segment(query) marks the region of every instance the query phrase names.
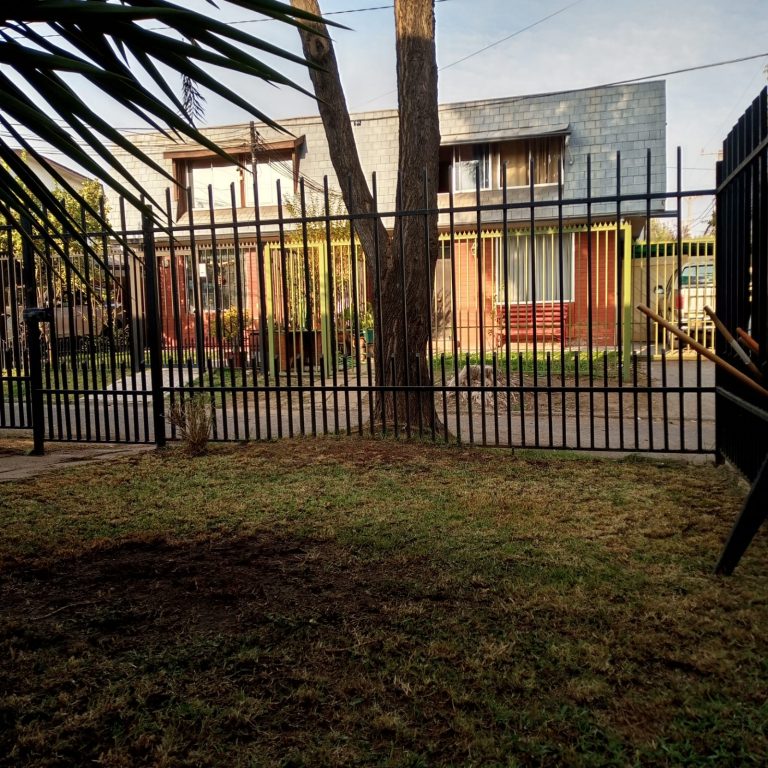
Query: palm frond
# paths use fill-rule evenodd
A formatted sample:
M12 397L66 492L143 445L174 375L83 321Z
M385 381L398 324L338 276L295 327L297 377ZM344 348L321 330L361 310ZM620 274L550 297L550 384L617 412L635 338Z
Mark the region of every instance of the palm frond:
M93 109L74 83L73 76L97 88L107 97L136 116L147 127L195 142L228 159L227 153L203 135L194 124L201 120L204 100L200 88L207 88L275 128L280 128L270 117L208 72L209 66L307 92L262 59L266 55L288 63L312 66L303 58L214 18L210 12L195 11L167 0L28 0L22 3L5 3L0 13L0 112L4 124L19 138L22 131L50 145L139 208L147 196L135 176L111 154L110 143L119 146L146 165L170 178L165 171L110 123L103 108ZM19 161L7 139L0 138L0 157L16 174L3 178L0 191L7 209L20 212L29 205L29 194L50 210L51 194L33 174L25 174L26 191L13 188ZM277 0L227 0L221 3L301 28L316 16ZM34 158L50 171L50 165L38 151ZM216 9L220 4L207 0Z
M205 98L201 93L196 83L187 74L182 77L182 104L183 112L186 116L190 124L194 125L204 117L205 111Z

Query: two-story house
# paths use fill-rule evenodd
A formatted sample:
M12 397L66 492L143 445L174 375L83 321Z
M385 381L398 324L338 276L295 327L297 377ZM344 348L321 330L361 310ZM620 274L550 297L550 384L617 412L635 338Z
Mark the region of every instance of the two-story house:
M623 257L645 223L648 211L655 215L663 210L664 199L630 199L665 190L665 83L651 82L546 94L447 104L440 106L441 147L439 160L440 258L435 276L435 329L445 349L468 350L529 341L535 307L558 306L557 315L540 313L538 335L573 346L583 343L590 318L595 345L614 345L622 310L618 305ZM233 165L197 145L175 143L156 133L133 133L129 138L178 180L179 185L167 191L167 181L115 148L115 153L157 201L165 201L174 239L156 242L163 269L163 304L177 307L182 320L174 328L169 314L167 336L186 348L195 334L214 338L214 318L237 307L255 328L265 316L270 329L291 326L327 330L327 305L340 317L356 293L362 305L371 290L360 261L356 286L351 284L350 236L335 239L333 259L325 258L325 236L308 238L314 266L310 270L296 226L284 221L296 217L300 179L313 214L320 213L324 176L333 194L338 188L319 115L279 121L291 135L261 125L239 124L206 129L205 133L239 162ZM379 110L351 115L357 148L365 173L376 173L379 212L394 211L398 147L396 110ZM328 266L334 271L335 296L325 297ZM127 211L127 228L141 229L137 215ZM283 269L289 297L281 288ZM264 259L260 281L259 248ZM514 328L506 334L507 316Z

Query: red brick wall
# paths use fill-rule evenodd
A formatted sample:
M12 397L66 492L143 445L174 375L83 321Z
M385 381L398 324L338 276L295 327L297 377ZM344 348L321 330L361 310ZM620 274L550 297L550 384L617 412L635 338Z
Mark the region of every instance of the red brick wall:
M613 346L616 342L616 233L612 231L596 231L591 233L578 233L575 237L574 260L574 301L570 315L570 344L586 346L588 341L588 324L590 313L589 275L591 270L592 281L591 292L591 310L593 346Z
M248 336L249 327L258 327L260 312L260 293L258 277L258 262L255 247L242 247L241 252L244 268L243 307L250 317L250 323L246 324L246 345L249 341ZM173 307L173 291L172 270L170 264L171 256L167 254L158 258L164 346L169 349L175 349L177 344L177 324L174 318ZM185 347L193 349L195 345L195 325L196 313L192 311L186 296L185 253L176 253L174 257L176 261L177 279L176 293L180 317L179 324L181 328L182 342ZM206 345L215 344L216 328L214 313L203 312L203 328Z

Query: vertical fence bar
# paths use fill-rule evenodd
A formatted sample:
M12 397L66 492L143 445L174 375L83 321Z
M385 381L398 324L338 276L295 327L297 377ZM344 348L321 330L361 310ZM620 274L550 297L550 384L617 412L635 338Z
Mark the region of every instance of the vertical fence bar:
M295 360L296 340L295 332L289 332L291 317L289 306L288 261L286 251L284 212L280 179L276 181L280 259L280 287L282 302L282 332L284 339L285 354L276 354L279 360L275 373L277 387L277 379L280 363L285 363L288 428L289 437L293 437L293 405L292 382L292 367ZM276 391L276 397L280 397L279 387ZM293 347L293 355L290 354L290 347L291 343Z
M676 267L679 276L682 271L682 200L681 196L682 182L682 158L681 147L678 145L676 156L676 176L677 208L676 225L677 233L676 252ZM684 394L683 388L684 384L684 371L682 350L681 348L677 363L679 394L679 404L680 445L681 451L685 446L685 420L684 415L685 411ZM706 343L706 333L702 342ZM666 408L666 391L664 395ZM650 246L650 238L648 238Z
M402 310L403 334L402 338L405 381L404 400L406 437L411 438L411 408L410 401L411 391L410 368L410 350L408 325L406 274L405 263L406 259L404 254L405 240L404 231L406 214L403 214L403 195L401 179L398 171L397 194L397 207L398 215L396 219L397 239L397 245L392 244L399 251ZM394 386L397 382L396 367L394 367L392 382ZM398 398L398 390L394 390L393 398L396 405Z
M646 333L647 399L648 416L647 417L648 429L649 449L653 450L654 444L653 410L653 392L652 377L653 359L651 325L651 319L646 317ZM651 199L652 189L651 180L652 160L650 147L646 152L646 240L650 247L651 218ZM645 302L647 306L651 304L650 259L651 250L649 246L648 253L648 266L646 270L646 291ZM679 288L680 275L678 272L678 292Z
M530 298L533 356L533 409L532 409L534 432L535 447L540 447L539 408L539 382L538 359L539 350L537 337L538 333L537 309L539 305L537 296L538 284L538 271L536 267L536 257L537 253L535 227L536 223L536 213L534 204L535 196L534 184L536 167L533 152L529 159L529 186L530 218L529 222L530 230L529 234L530 242ZM544 296L542 279L542 298Z
M37 307L37 287L35 271L35 253L32 244L32 226L28 217L23 215L21 224L22 228L22 250L25 304L28 312L25 317L29 355L29 368L31 403L31 417L33 436L33 455L44 455L44 433L45 429L44 414L40 320L40 314L29 311Z
M479 165L475 167L476 232L475 245L477 261L477 301L479 365L480 375L480 400L481 440L483 445L487 445L486 406L486 369L485 316L485 294L484 290L485 272L485 256L484 241L482 237L481 205L480 200L480 179ZM467 376L467 383L471 385L471 373L468 365ZM467 395L470 400L472 395L471 390Z
M587 285L588 351L589 403L589 418L590 448L595 448L594 401L594 361L593 354L594 335L593 331L594 313L593 249L592 208L592 182L591 155L587 155L587 162Z
M616 152L616 225L614 239L617 297L616 305L617 323L617 340L618 406L619 448L623 450L624 446L624 397L623 388L625 372L628 360L628 356L625 346L628 340L631 348L632 327L630 314L630 322L626 325L626 317L625 304L631 301L631 284L628 292L625 288L625 280L628 271L631 280L632 261L627 262L624 257L625 235L621 220L621 151Z
M428 395L428 402L432 416L431 421L431 437L434 443L436 439L436 427L435 422L437 417L435 402L434 363L433 330L434 292L434 279L432 255L430 239L429 216L425 213L424 220L424 231L427 277L427 321L428 341L427 346L429 381L430 389ZM429 175L425 168L424 175L424 206L426 210L429 199ZM443 425L446 430L448 425Z
M161 343L162 327L159 309L158 274L154 237L153 218L145 212L142 216L146 278L147 330L150 356L151 384L154 438L157 447L164 447L166 443L163 383L163 372Z
M457 314L459 305L457 289L456 262L456 243L454 201L452 185L449 194L450 258L451 273L450 277L451 285L451 311L452 333L452 348L454 375L454 386L456 413L456 439L459 445L462 441L461 418L459 384L459 373L460 369L459 358L459 347Z

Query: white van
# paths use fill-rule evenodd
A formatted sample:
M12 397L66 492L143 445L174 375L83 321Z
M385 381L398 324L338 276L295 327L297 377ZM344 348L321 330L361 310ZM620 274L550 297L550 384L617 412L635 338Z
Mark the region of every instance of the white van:
M715 263L711 258L685 262L682 266L678 286L678 273L676 269L667 284L665 297L666 319L702 344L707 345L713 342L715 329L712 321L704 311L705 305L715 310ZM677 337L668 333L668 346L673 349L677 344Z

